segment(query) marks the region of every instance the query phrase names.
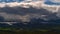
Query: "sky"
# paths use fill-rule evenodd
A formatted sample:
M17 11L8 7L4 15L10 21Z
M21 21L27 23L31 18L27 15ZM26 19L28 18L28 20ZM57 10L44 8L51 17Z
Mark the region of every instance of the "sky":
M6 6L4 2L4 4L0 3L0 16L4 17L4 20L13 21L13 20L18 21L16 20L24 22L29 22L31 19L36 18L36 19L40 18L44 20L48 20L46 21L53 19L57 19L56 16L58 14L51 12L53 11L46 10L40 6L40 3L36 1L33 3L33 1L29 4L31 5L27 4L26 6L26 3L24 3L26 1L20 3L23 3L23 4L17 3L18 2L10 3L11 4L7 3ZM10 24L10 22L7 23ZM27 9L27 7L28 7L28 8Z
M0 2L4 2L8 3L11 2L15 2L15 0L4 0L0 0ZM16 0L18 2L24 1L22 0Z
M54 5L60 5L60 0L44 0L45 2L45 4ZM0 4L2 2L8 3L13 2L15 2L15 0L8 0L10 1L4 0L0 0ZM40 1L38 0L16 0L16 2L22 2L25 1L23 2L32 1Z
M60 5L60 0L45 0L45 4L52 5Z

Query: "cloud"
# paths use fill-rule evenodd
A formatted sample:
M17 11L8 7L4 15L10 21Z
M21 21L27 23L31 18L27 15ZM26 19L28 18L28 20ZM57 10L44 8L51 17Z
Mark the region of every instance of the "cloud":
M14 2L6 3L4 2L0 3L0 7L2 8L7 6L12 7L18 6L27 8L28 7L32 6L38 8L40 7L40 1L36 1L28 0L23 0L25 1L18 2Z
M3 7L5 8L0 8L0 15L2 16L7 20L13 20L11 21L15 20L15 21L19 20L17 21L22 20L20 21L27 22L25 21L29 22L31 20L29 19L35 18L48 19L53 19L51 18L55 19L53 18L57 16L53 13L45 9L41 8L42 9L37 9L32 7L28 8L16 7L11 8L13 7Z
M49 0L56 3L60 3L60 0Z
M57 13L54 13L41 7L41 5L39 1L35 2L31 2L27 3L22 1L23 2L17 3L18 2L8 3L2 3L4 4L0 3L0 16L4 17L4 20L7 21L11 21L18 22L16 21L29 22L31 19L36 18L36 19L40 18L47 21L53 19L57 19L56 14ZM8 22L8 24L14 24L9 22Z

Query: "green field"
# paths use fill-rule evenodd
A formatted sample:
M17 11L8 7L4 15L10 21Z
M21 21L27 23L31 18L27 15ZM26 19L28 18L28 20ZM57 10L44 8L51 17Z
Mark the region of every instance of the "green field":
M28 29L24 29L20 28L21 29L17 28L0 28L0 34L60 34L60 30L58 29L30 29L32 30Z

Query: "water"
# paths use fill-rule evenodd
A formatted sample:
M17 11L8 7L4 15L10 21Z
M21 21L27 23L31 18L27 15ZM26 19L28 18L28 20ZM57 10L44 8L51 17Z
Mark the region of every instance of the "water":
M43 3L50 5L60 5L60 1L54 0L56 1L52 0L45 0L45 2Z

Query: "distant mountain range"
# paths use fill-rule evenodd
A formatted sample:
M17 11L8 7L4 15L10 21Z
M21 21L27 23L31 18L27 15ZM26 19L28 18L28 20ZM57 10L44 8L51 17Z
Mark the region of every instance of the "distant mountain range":
M21 22L18 22L12 25L9 25L5 23L0 23L0 27L7 28L20 28L27 29L31 29L36 28L34 29L38 28L39 29L40 28L45 29L49 28L48 29L53 27L57 27L55 26L59 27L60 25L60 19L54 20L44 21L46 20L41 19L37 19L33 18L33 20L32 18L30 22L23 22L25 23Z

